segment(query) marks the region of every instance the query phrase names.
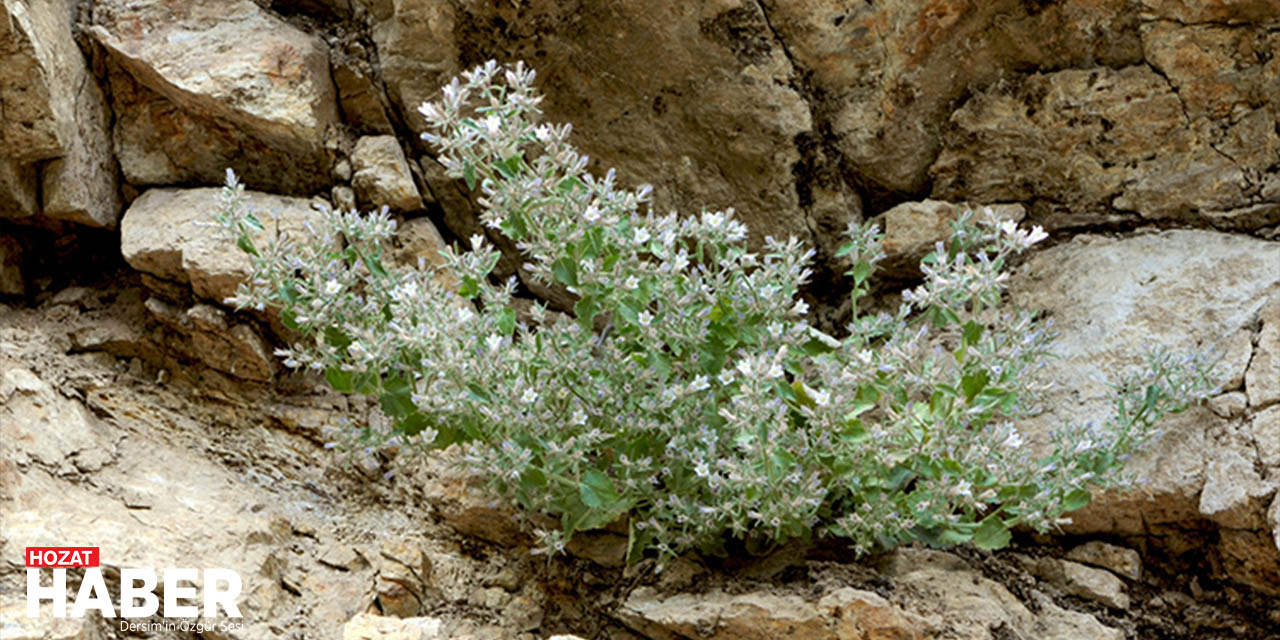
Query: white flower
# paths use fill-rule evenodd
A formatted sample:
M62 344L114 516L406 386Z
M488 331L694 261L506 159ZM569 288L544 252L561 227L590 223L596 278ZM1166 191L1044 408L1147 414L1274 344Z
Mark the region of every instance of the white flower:
M330 279L325 284L323 288L324 296L331 297L335 296L342 291L342 284L336 281L337 280Z
M723 213L719 212L707 212L702 214L701 220L703 225L712 228L718 228L724 221L725 217Z
M634 290L638 288L640 283L636 276L632 275L627 278L623 283L623 288L630 290Z
M638 323L643 327L648 327L652 324L653 316L649 311L645 310L646 311L641 311L637 318Z
M490 115L484 119L484 123L486 131L490 136L496 136L500 130L502 122L498 116L494 115Z
M707 376L700 374L693 379L689 385L689 392L699 392L708 389L710 386Z
M527 405L534 403L538 399L539 395L537 392L530 388L525 390L522 394L520 399L522 403Z
M575 409L574 413L571 420L572 424L580 426L585 425L587 421L587 415L581 407Z
M486 343L491 353L492 352L496 352L501 345L503 340L501 336L497 334L491 334L486 339Z
M587 222L592 223L597 222L601 216L599 209L595 203L591 203L583 213L583 217Z
M804 300L797 300L795 304L790 311L791 314L798 315L803 315L807 314L809 307Z
M1031 230L1027 238L1027 244L1035 244L1045 239L1049 236L1040 225L1035 225Z
M652 237L648 229L644 227L638 227L634 230L633 243L637 245L641 245L647 242Z

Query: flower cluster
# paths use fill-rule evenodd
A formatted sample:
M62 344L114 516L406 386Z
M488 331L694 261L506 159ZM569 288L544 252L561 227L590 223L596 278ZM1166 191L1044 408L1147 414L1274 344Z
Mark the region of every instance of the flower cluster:
M560 530L541 532L546 550L559 551L574 532L626 519L632 560L653 552L663 559L691 548L714 554L735 536L754 548L796 537L841 536L861 554L911 541L1001 547L1015 524L1051 528L1144 441L1159 416L1182 407L1206 385L1196 369L1160 359L1148 378L1128 382L1112 421L1098 428L1062 430L1051 453L1035 454L1015 425L1042 390L1033 374L1044 364L1051 335L1040 318L1005 304L1006 260L1046 236L986 217L962 216L953 235L923 261L923 284L905 292L896 313L858 313L882 252L877 228L855 224L839 255L850 260L854 316L840 339L811 327L799 292L810 276L811 252L794 239L768 238L754 251L732 210L686 215L653 213L650 188L622 189L612 170L600 178L585 170L589 160L569 143L570 125L542 124L532 70L489 63L452 80L440 101L420 108L444 168L479 193L482 223L507 235L524 256L524 278L569 291L575 301L570 317L533 305L533 327L519 322L511 303L517 282L492 279L499 252L482 237L472 238L470 250L444 252L448 280L424 264L410 269L383 261L383 248L395 227L386 213L322 212L306 236L258 248L248 238L257 221L240 209L240 189L231 175L219 218L253 257L254 274L234 299L238 305L282 309L284 323L303 337L281 354L291 366L320 370L337 390L377 395L401 446L459 447L463 464L490 477L493 488L526 509L559 518Z

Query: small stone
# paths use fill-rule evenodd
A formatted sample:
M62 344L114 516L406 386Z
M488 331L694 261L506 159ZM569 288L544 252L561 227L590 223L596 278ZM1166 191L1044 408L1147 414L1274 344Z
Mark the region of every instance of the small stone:
M1233 418L1241 416L1247 406L1247 396L1242 392L1236 391L1219 395L1212 398L1208 401L1209 408L1218 416L1224 418Z
M544 610L531 598L524 595L519 595L510 600L503 612L503 616L508 626L517 631L531 631L539 628L542 624L544 617ZM499 589L502 594L507 595Z
M351 165L348 159L344 158L338 161L333 167L332 176L337 180L344 182L350 181L352 176L352 170Z
M1258 500L1273 492L1275 487L1259 478L1252 462L1233 449L1220 449L1209 462L1199 504L1200 513L1223 527L1237 529L1258 529L1262 523L1262 510Z
M440 619L428 617L397 618L380 616L368 613L359 613L344 625L342 639L347 640L435 640L443 637L442 630L443 623Z
M1280 404L1256 413L1252 418L1251 425L1254 440L1256 444L1261 462L1265 465L1273 468L1280 467Z
M1124 592L1124 584L1110 572L1085 566L1076 562L1060 561L1064 588L1070 594L1099 602L1111 608L1123 610L1129 607L1130 599Z
M332 199L335 209L342 211L349 211L356 210L357 204L354 190L350 187L343 185L337 185L332 188Z
M1108 569L1117 574L1132 580L1137 580L1141 577L1142 569L1141 558L1137 551L1099 541L1091 541L1073 548L1067 555L1068 559Z
M394 136L363 136L357 142L351 158L355 171L352 180L359 202L364 205L374 208L385 206L397 211L413 211L423 208L422 199L414 183L405 154Z

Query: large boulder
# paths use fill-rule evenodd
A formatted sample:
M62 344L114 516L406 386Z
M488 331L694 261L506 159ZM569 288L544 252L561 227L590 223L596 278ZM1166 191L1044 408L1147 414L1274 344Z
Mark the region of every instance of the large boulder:
M1025 423L1030 433L1039 434L1059 424L1104 423L1111 408L1109 382L1142 366L1145 351L1155 346L1184 351L1196 349L1217 356L1216 375L1224 394L1239 394L1244 381L1259 362L1251 348L1264 317L1280 297L1280 243L1205 231L1168 231L1119 239L1083 236L1036 254L1018 273L1011 291L1020 305L1046 310L1060 335L1053 348L1059 356L1047 376L1055 386L1043 405L1043 412ZM1152 537L1153 542L1176 554L1199 546L1200 532L1219 531L1221 543L1216 550L1228 577L1271 593L1280 593L1280 557L1265 518L1280 467L1265 464L1276 444L1256 439L1271 432L1255 427L1269 419L1260 406L1249 406L1220 416L1202 406L1164 420L1158 440L1135 455L1128 468L1139 480L1135 486L1101 492L1090 506L1073 514L1069 532Z
M122 115L116 126L116 140L121 149L121 167L128 181L142 185L221 181L224 168L232 165L252 186L287 193L309 193L327 184L329 170L324 138L338 122L338 109L324 42L292 26L248 0L170 3L154 0L127 2L115 0L95 4L92 36L107 49L114 64L127 72L137 86L115 95L116 111Z
M42 185L43 216L99 227L115 227L121 205L109 134L110 115L103 95L72 36L73 3L62 0L36 3L6 0L0 6L0 93L3 97L4 116L0 119L0 217L26 217L37 213L36 199L37 183Z

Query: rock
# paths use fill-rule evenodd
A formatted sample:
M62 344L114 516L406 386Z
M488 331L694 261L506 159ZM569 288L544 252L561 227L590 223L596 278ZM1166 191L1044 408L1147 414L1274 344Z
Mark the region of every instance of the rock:
M187 341L166 341L166 346L182 352L188 357L240 379L263 382L272 380L277 368L272 348L251 326L231 321L225 311L208 304L197 304L184 312L152 296L146 302L146 307L153 317L186 337Z
M71 36L71 7L62 1L31 3L7 0L0 5L0 51L4 52L0 58L0 90L5 96L5 116L0 123L0 140L5 156L25 164L60 157L77 136L75 117L76 90L87 75L83 59Z
M361 137L357 142L351 158L354 169L353 183L359 202L369 208L388 207L397 211L413 211L423 208L423 203L415 185L405 156L397 139L390 135Z
M592 157L594 171L615 167L625 185L652 182L658 208L693 214L702 209L736 208L758 247L766 234L781 238L793 235L814 245L813 225L829 226L832 240L861 213L858 198L825 156L806 101L796 89L800 80L758 3L729 0L655 7L650 1L628 0L581 11L551 2L513 8L501 5L393 2L371 11L376 23L373 30L389 95L405 122L418 134L426 125L416 110L421 101L438 98L438 88L460 69L458 52L465 49L467 59L535 60L547 122L573 122L575 144ZM499 25L540 25L535 44L525 26L505 33ZM652 64L653 51L664 51L663 64ZM447 222L448 227L461 238L472 234Z
M485 488L485 479L478 475L455 470L448 464L438 461L432 461L429 466L436 478L424 487L427 501L431 504L444 522L459 533L506 546L529 543L529 537L519 526L517 513L513 507L494 497Z
M543 609L530 597L523 595L517 595L507 604L502 613L505 627L517 632L526 632L535 630L541 627L545 615Z
M1273 406L1254 414L1250 425L1257 448L1260 461L1269 468L1280 468L1280 406Z
M812 0L804 2L768 3L770 24L786 44L790 57L812 86L817 113L827 121L843 161L879 188L909 194L927 190L927 171L940 149L938 133L946 128L947 115L973 87L985 87L1003 75L1036 68L1118 67L1141 62L1141 48L1137 33L1138 15L1123 0L1035 5L1004 0L977 3L949 0L925 3L899 0L851 5L832 1ZM968 196L959 198L990 202L1005 199Z
M1216 415L1222 418L1235 418L1241 416L1244 412L1247 406L1247 396L1241 392L1230 392L1213 397L1209 401L1209 407Z
M0 144L8 161L0 160L0 165L19 165L48 160L41 168L43 216L98 227L114 228L121 207L109 136L110 116L103 95L72 36L73 3L62 0L34 3L7 0L0 9L0 91L5 97L5 116L0 127ZM12 166L0 170L4 182L21 186L8 198L0 197L0 207L10 210L10 199L16 211L29 215L34 209L32 198L35 183L28 178L14 178L9 175L32 176L33 169L20 170Z
M27 617L26 606L26 598L14 595L0 599L0 620L4 620L3 631L5 640L98 640L103 637L100 627L92 617L79 618ZM43 611L50 611L50 605L44 604Z
M999 220L1021 221L1025 216L1025 208L1020 204L984 206L957 204L935 200L926 200L921 202L907 202L897 205L872 219L884 232L883 246L890 260L901 258L909 262L913 270L921 258L934 249L936 242L945 240L951 236L951 225L964 210L974 210L976 223L984 216L983 209L990 209Z
M1260 312L1260 318L1263 324L1259 334L1253 356L1245 376L1245 387L1251 408L1259 409L1280 401L1280 295L1276 295Z
M1274 482L1264 482L1254 469L1253 463L1235 450L1225 449L1217 452L1209 461L1206 471L1206 477L1200 500L1200 513L1227 529L1262 529L1264 520L1265 501L1276 489Z
M35 166L23 164L0 156L0 218L25 218L35 215L38 210L38 179Z
M906 614L876 594L845 587L824 595L816 604L797 595L756 591L732 595L717 591L701 594L680 594L664 597L649 587L642 587L631 592L617 614L620 619L637 632L658 640L692 637L712 639L759 640L791 638L925 638L923 622Z
M354 191L353 189L344 185L333 186L332 195L333 206L337 209L345 211L353 211L357 210L357 203Z
M38 465L57 475L71 475L98 470L116 458L116 445L109 429L78 402L64 398L27 368L12 366L0 373L0 429L4 436L4 459L14 461L20 465Z
M394 130L387 116L380 90L374 82L370 71L360 63L363 61L339 58L333 66L333 79L337 90L339 103L346 123L352 127L356 133L377 135L392 134Z
M1085 237L1036 253L1016 275L1010 288L1015 303L1047 311L1054 317L1059 337L1052 347L1059 356L1048 378L1057 386L1046 399L1044 413L1023 422L1024 431L1034 437L1055 425L1104 421L1109 413L1106 379L1141 366L1143 350L1159 346L1175 349L1215 348L1221 339L1251 327L1280 277L1280 243L1204 231L1175 231L1136 236L1120 240ZM1186 523L1202 521L1206 512L1221 520L1215 526L1236 526L1242 496L1260 496L1261 487L1253 483L1235 484L1232 471L1257 454L1247 441L1209 435L1236 431L1227 421L1198 406L1161 422L1161 437L1136 454L1126 467L1140 481L1134 487L1096 493L1092 504L1069 515L1074 522L1065 529L1072 534L1144 535L1171 554L1200 547L1202 538L1187 534ZM1252 564L1280 581L1280 565ZM1271 551L1260 547L1253 556L1269 562ZM1250 584L1267 584L1265 580L1249 577Z
M422 612L426 605L427 585L432 583L433 568L431 559L420 546L404 541L388 541L382 546L377 565L378 587L377 598L381 611L385 614L403 618L413 617Z
M1039 611L1034 637L1040 640L1124 640L1126 634L1121 630L1105 626L1092 616L1083 612L1066 610L1058 606L1052 599L1037 591L1033 591L1033 597Z
M1107 571L1068 561L1057 561L1061 568L1062 586L1067 593L1099 602L1114 609L1123 610L1129 608L1130 598L1124 591L1124 585L1115 575Z
M144 185L189 182L221 183L224 167L233 166L251 186L290 193L308 193L327 183L328 162L323 143L328 129L339 121L325 44L266 12L250 0L199 0L178 6L156 0L129 2L115 0L95 5L90 33L144 90L126 91L116 97L116 113L129 114L116 125L122 168L130 182Z
M220 302L233 295L238 285L250 272L250 257L237 249L234 240L218 226L210 223L220 201L221 190L213 188L192 189L150 189L131 204L121 224L122 251L127 262L135 269L166 280L190 284L195 294ZM263 248L276 237L278 231L291 232L301 237L305 220L312 215L311 203L307 200L249 191L243 206L262 220L265 231L254 233L254 243Z
M362 612L354 617L343 626L342 640L434 640L445 637L441 633L442 623L441 619L426 617L404 618L385 617Z
M6 295L19 296L25 294L25 285L21 268L23 256L22 247L16 239L6 235L0 235L0 296Z
M1154 18L1162 18L1183 23L1208 23L1215 22L1229 24L1252 22L1263 22L1280 17L1280 9L1266 0L1141 0L1143 13Z
M1140 579L1142 572L1142 565L1141 558L1137 551L1099 541L1091 541L1072 548L1067 555L1068 559L1083 563L1105 568L1123 577L1133 580Z

